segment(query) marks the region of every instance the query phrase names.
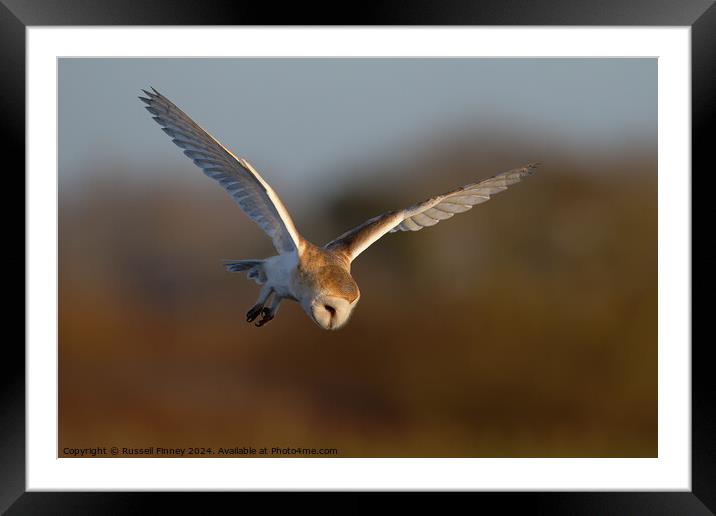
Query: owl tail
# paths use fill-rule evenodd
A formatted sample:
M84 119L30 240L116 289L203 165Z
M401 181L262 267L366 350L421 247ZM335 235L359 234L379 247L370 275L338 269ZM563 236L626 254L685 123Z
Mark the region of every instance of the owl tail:
M225 260L224 265L227 271L232 272L247 272L248 278L252 279L258 283L261 284L265 283L266 277L263 267L263 260Z

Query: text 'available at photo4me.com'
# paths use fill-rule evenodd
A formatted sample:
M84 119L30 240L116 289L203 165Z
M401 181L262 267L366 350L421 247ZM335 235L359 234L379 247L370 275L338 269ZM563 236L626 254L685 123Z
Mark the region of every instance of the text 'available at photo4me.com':
M279 446L265 447L243 446L221 447L163 447L159 446L135 447L102 446L100 447L80 448L68 447L62 448L62 456L74 458L109 457L217 457L225 456L229 457L250 456L264 457L291 456L339 456L338 448L311 448L296 446Z

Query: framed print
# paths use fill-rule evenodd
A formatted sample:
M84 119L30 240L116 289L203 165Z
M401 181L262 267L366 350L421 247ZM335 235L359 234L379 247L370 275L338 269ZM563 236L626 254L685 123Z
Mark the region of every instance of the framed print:
M555 513L710 513L716 506L713 454L713 384L701 340L692 338L692 229L692 169L704 168L713 103L715 9L710 2L667 3L660 7L615 4L600 11L542 1L523 11L496 3L380 7L348 20L328 14L319 24L305 12L272 16L243 4L218 4L197 14L194 4L154 2L140 13L119 1L82 6L8 2L0 6L7 141L25 175L25 343L9 346L8 363L18 370L6 378L2 508L12 515L64 506L64 511L132 511L155 491L472 491Z

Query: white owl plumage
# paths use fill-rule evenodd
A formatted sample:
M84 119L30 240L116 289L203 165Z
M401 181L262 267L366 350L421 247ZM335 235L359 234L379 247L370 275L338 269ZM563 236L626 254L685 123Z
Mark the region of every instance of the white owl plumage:
M456 189L447 193L430 198L405 209L386 212L350 230L323 246L316 246L301 236L286 208L276 193L247 160L236 156L164 96L152 88L151 92L143 90L145 97L140 97L155 120L193 162L226 190L244 212L272 239L277 255L264 259L228 261L225 265L230 272L245 272L262 287L257 303L247 312L247 322L262 317L255 325L260 326L273 319L282 299L296 300L311 319L324 329L338 329L346 324L360 297L360 290L350 274L351 263L367 248L387 233L402 231L417 231L437 224L486 201L509 186L534 173L537 163L532 163Z

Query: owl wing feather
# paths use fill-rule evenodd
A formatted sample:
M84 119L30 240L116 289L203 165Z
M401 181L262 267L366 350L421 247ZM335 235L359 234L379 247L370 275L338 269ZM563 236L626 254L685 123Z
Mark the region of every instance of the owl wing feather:
M142 89L147 97L138 97L148 106L144 106L177 146L209 177L217 181L240 207L272 240L275 248L280 253L300 252L303 241L294 224L286 208L276 193L247 160L237 157L196 123L185 113L152 87L152 93Z
M504 190L509 186L520 181L525 177L533 174L539 163L529 163L523 167L504 172L477 183L469 184L446 193L423 201L403 210L390 211L373 218L339 236L324 246L325 248L344 253L352 261L367 248L387 233L402 231L417 231L437 224L452 217L456 214L470 210L473 206L489 200L491 196Z

